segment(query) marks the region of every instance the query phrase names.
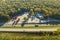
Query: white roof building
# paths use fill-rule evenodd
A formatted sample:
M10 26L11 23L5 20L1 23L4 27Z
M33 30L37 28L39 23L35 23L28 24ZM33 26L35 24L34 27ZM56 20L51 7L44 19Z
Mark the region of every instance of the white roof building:
M38 18L34 17L32 17L34 18L30 17L27 22L28 23L39 23L40 20Z

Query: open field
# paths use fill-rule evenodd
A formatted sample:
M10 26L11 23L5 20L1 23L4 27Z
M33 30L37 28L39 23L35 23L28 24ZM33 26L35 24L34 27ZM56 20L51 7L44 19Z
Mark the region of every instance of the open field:
M41 36L38 34L32 34L20 33L7 33L1 32L0 35L0 40L60 40L60 36L56 35L58 36L52 36L44 35L46 36Z

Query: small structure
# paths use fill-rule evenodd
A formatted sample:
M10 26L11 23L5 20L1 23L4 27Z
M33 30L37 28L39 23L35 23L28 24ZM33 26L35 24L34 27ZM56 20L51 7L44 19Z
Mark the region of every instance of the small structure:
M32 16L28 19L27 23L39 23L39 19L36 17L32 17Z

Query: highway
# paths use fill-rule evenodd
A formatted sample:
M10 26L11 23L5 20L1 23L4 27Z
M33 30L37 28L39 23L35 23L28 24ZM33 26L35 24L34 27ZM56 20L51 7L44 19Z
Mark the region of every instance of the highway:
M40 28L36 29L38 28L33 29L29 29L21 28L16 29L18 28L0 28L0 32L37 32L44 31L42 32L46 31L44 32L51 32L56 31L58 30L54 28L44 29L38 29Z

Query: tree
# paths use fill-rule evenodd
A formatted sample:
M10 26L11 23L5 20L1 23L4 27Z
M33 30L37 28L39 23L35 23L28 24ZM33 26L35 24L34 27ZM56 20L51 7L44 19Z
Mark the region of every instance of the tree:
M4 14L0 13L0 22L5 22L10 20L10 19L9 15Z
M35 16L33 9L30 9L30 12L32 16Z
M34 11L39 12L41 12L41 9L39 8L35 8Z

